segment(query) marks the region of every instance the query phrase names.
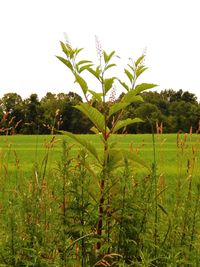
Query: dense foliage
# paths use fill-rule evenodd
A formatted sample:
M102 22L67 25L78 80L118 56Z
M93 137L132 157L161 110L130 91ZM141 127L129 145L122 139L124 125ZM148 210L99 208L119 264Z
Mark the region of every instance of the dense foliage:
M0 109L1 131L2 134L8 133L11 134L15 133L28 134L38 134L55 133L61 130L69 131L75 133L90 133L91 123L80 111L73 107L84 100L75 92L52 94L54 93L48 92L40 101L37 94L31 94L29 98L23 100L21 96L15 93L6 93L0 100ZM195 95L187 91L183 92L182 90L176 91L171 89L159 92L155 91L145 92L142 94L144 101L143 103L134 103L129 106L123 116L124 119L138 117L143 119L145 123L140 123L129 126L123 130L129 133L147 133L151 132L150 120L163 126L163 131L166 133L171 133L181 131L188 132L192 126L193 131L197 131L199 126L200 112L200 106ZM119 102L123 94L118 99L114 99L115 102ZM108 100L105 105L109 106L110 100Z

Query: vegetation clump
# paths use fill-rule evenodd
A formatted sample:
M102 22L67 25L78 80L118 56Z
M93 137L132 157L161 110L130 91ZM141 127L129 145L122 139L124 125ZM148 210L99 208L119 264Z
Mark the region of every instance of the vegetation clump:
M141 102L146 95L145 91L156 86L145 83L137 84L137 79L146 69L143 63L144 54L135 61L131 60L124 70L127 81L123 81L115 76L109 76L110 70L116 67L116 52L106 53L97 41L99 63L96 67L90 60L77 60L82 49L74 49L70 44L61 42L61 46L66 58L58 57L67 67L82 90L85 100L74 103L74 108L90 121L90 129L98 139L99 149L91 142L89 137L74 134L68 131L61 131L67 137L62 142L62 151L56 165L52 165L52 155L56 153L56 147L60 137L54 135L44 144L45 150L42 162L36 160L31 172L24 174L20 168L20 160L16 151L14 151L15 171L10 172L9 167L11 151L11 146L7 141L5 150L0 151L0 220L1 224L0 235L0 265L5 266L137 266L198 266L200 262L199 239L198 229L199 225L198 217L199 213L200 185L196 178L199 140L197 134L195 140L191 129L190 135L178 133L176 143L177 174L171 180L172 184L165 179L166 171L164 167L164 146L165 140L162 135L163 127L157 122L157 136L154 132L155 122L153 118L147 118L152 132L151 159L147 160L145 140L135 148L132 142L128 148L122 148L117 141L117 133L122 132L125 128L143 122L139 116L128 117L127 110ZM83 75L86 71L95 77L101 88L99 92L91 90ZM28 103L29 111L33 120L35 115L41 108L36 96L33 95ZM49 130L53 135L57 125L61 125L58 108L55 104L56 113L51 114L53 120L49 126ZM116 80L126 92L115 102L114 83ZM140 152L143 148L144 153L142 158ZM74 149L74 145L79 146L78 150ZM47 99L43 103L48 107ZM69 137L74 143L69 142Z

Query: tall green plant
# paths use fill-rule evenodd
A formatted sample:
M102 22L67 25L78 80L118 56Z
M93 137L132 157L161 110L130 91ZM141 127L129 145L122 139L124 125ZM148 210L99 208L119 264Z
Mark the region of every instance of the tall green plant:
M136 61L130 60L130 62L124 70L124 72L128 82L123 81L115 76L108 76L110 69L117 67L116 63L113 62L116 57L115 51L108 53L103 51L98 41L97 42L97 48L99 63L96 67L91 60L77 60L82 49L73 48L69 43L60 42L65 57L56 56L60 61L66 65L73 75L75 82L79 84L86 101L75 106L75 108L81 111L92 122L93 126L90 130L99 135L103 147L101 155L98 153L95 147L88 141L67 131L66 134L84 147L94 158L100 170L99 173L99 188L98 211L98 220L96 228L96 232L99 239L97 243L97 250L101 249L101 238L104 232L109 238L109 229L104 227L106 224L109 225L110 215L107 211L110 205L109 192L109 188L111 188L110 179L112 171L121 166L121 162L123 162L124 157L131 161L135 161L140 164L146 166L144 162L131 153L124 152L118 149L115 143L110 141L111 136L130 124L142 122L141 118L128 118L123 121L122 116L126 108L133 103L143 101L140 93L148 89L154 88L157 85L153 84L144 83L136 85L137 78L147 69L143 63L145 55L141 55ZM118 81L121 86L125 89L125 93L119 102L112 101L108 101L110 95L113 89L115 81ZM101 87L101 91L99 92L91 90L83 74L85 71L90 73L97 81Z

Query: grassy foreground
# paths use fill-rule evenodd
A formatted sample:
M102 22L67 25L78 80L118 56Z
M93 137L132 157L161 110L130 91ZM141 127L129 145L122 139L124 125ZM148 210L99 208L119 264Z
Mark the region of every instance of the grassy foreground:
M137 163L126 162L119 168L110 172L105 197L103 234L100 240L96 233L96 226L98 218L98 200L100 196L98 167L89 155L66 136L0 136L0 262L0 266L135 266L200 266L200 240L199 209L200 196L199 171L199 135L155 135L155 146L153 148L152 135L143 135L113 135L112 142L116 141L119 149L124 149L141 158L148 165L149 169ZM99 140L99 136L93 135L86 135L82 137L92 142L100 154L102 149ZM100 250L95 249L101 243Z

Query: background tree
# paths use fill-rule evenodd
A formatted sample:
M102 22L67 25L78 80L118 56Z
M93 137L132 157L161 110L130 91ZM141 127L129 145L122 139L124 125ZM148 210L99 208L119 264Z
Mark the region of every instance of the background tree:
M19 133L21 125L24 119L23 105L23 101L20 95L19 95L15 93L7 93L6 95L5 93L1 100L2 118L4 118L1 125L2 128L7 129L7 134L9 130L9 133Z
M195 129L197 128L199 119L200 119L199 106L195 104L192 104L188 102L182 101L177 101L179 102L175 102L171 103L170 108L169 107L170 114L173 118L172 126L173 124L172 132L176 132L180 131L189 132L191 126L192 127Z
M44 124L44 111L42 108L39 100L37 94L31 94L29 98L25 99L24 103L25 107L25 120L22 132L28 134L48 133L50 132Z
M90 133L91 123L87 117L77 109L73 108L79 103L83 103L81 96L76 93L70 91L69 93L61 93L55 94L48 92L40 101L37 94L31 94L29 98L22 100L21 96L15 93L6 93L0 100L0 115L2 134L9 131L9 134L18 133L34 134L56 133L60 130L69 131L75 133ZM200 106L195 95L187 91L180 90L176 91L172 89L165 89L160 92L152 91L146 91L141 94L145 103L144 105L139 101L132 102L121 115L123 119L132 118L138 116L144 119L145 124L140 124L130 125L125 129L129 133L143 133L150 132L149 119L163 124L164 133L172 133L180 131L188 132L191 126L196 132L200 118ZM122 100L125 94L123 93L116 99L105 101L104 106L98 101L99 95L93 93L92 98L88 102L103 113L103 109L108 110L113 103L117 104ZM110 128L112 124L112 116L107 121ZM119 132L125 131L122 128Z
M41 99L40 103L41 105L41 109L45 112L43 113L44 119L43 124L50 130L52 134L56 131L55 130L59 128L57 124L59 123L61 117L60 113L62 112L62 105L58 99L56 94L52 94L51 92L47 92L45 96Z
M82 99L78 94L71 92L70 92L66 95L66 99L63 107L62 114L62 120L63 122L61 126L61 129L75 133L89 133L90 127L91 129L91 124L87 117L81 112L77 109L73 108L79 103L83 103Z

